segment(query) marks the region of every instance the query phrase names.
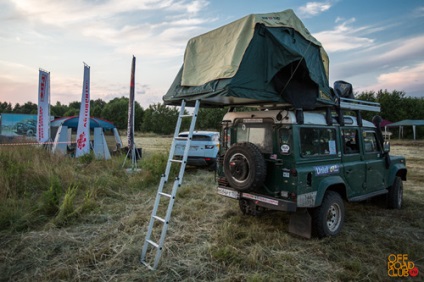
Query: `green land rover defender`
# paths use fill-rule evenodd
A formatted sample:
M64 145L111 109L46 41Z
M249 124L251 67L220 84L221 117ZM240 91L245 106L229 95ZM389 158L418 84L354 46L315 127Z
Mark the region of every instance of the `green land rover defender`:
M359 111L352 111L358 115L344 115L340 112L335 116L328 110L324 112L265 109L267 110L238 112L230 110L223 118L223 128L221 136L221 150L218 165L218 194L238 200L241 211L245 214L255 215L265 210L278 210L290 212L289 232L309 238L313 235L321 237L338 235L344 225L345 212L344 201L350 202L361 201L380 195L386 194L388 208L398 209L402 206L403 183L406 179L407 171L404 157L389 155L390 145L384 141L379 124L380 117L375 117L374 123L362 119Z

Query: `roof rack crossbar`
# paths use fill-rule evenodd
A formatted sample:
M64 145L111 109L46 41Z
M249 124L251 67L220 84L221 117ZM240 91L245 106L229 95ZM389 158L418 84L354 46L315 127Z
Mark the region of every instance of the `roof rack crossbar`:
M339 106L341 109L350 110L360 110L376 112L380 112L380 103L376 102L365 101L361 100L344 98L340 98L339 102Z

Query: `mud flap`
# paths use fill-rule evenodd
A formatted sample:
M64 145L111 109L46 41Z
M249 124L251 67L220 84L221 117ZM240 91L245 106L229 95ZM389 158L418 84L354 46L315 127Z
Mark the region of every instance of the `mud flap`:
M289 232L300 236L306 238L310 239L311 238L312 228L312 219L307 209L305 208L303 209L298 209L295 213L291 213L290 215L289 222Z

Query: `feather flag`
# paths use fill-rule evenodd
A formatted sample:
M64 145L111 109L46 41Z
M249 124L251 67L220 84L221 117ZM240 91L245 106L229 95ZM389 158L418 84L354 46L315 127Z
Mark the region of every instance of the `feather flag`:
M38 99L38 103L37 126L37 141L41 144L50 141L50 73L39 68L39 80Z
M84 63L84 73L82 95L81 104L80 108L79 117L76 140L76 149L75 156L78 157L90 153L90 67Z
M135 100L134 96L135 88L134 83L135 85L135 70L136 60L135 56L133 56L131 72L130 91L128 110L128 126L127 130L128 144L128 148L129 152L133 152L134 142L134 112Z

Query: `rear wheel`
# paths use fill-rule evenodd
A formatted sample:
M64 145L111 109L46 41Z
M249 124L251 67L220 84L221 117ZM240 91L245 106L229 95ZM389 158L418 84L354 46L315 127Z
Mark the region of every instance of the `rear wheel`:
M339 193L332 191L327 191L322 202L321 206L316 208L312 211L313 219L312 218L313 232L320 238L331 236L335 236L339 234L344 224L345 212L344 204L342 199Z
M388 196L388 208L391 209L399 209L402 207L403 199L403 184L402 179L398 176L397 175L393 184L389 189Z

